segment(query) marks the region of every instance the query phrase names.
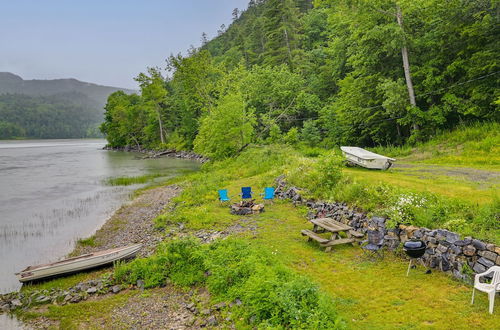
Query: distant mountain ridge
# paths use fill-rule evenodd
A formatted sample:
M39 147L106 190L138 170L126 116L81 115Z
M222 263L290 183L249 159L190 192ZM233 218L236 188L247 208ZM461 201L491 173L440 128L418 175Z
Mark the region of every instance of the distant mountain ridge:
M72 79L36 80L25 80L19 76L8 72L0 72L0 139L25 138L73 138L100 137L99 126L103 120L104 106L110 94L117 91L123 91L128 94L136 92L128 89L108 86L104 86Z
M136 92L137 91L118 87L106 86L85 82L72 78L63 79L41 80L36 79L30 80L25 80L21 77L15 74L8 72L0 72L0 94L22 94L32 96L48 96L66 93L80 93L97 102L102 108L105 104L108 96L115 91L121 90L128 94Z

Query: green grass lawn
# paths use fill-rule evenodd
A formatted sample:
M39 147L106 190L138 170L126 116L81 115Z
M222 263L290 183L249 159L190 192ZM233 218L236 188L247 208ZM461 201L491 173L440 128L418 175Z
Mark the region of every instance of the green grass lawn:
M420 266L406 277L407 261L392 253L387 253L383 261L372 262L365 259L360 248L349 245L334 248L332 253L324 253L315 242L308 242L300 233L300 229L311 229L312 225L305 219L306 209L294 207L290 202L276 201L273 205L268 204L264 213L249 217L258 224L259 228L257 237L247 235L249 240L274 252L291 268L315 282L334 299L338 311L350 328L363 329L418 329L422 328L451 329L474 328L493 329L500 324L500 308L492 316L487 312L488 304L486 295L481 294L473 306L469 305L472 288L437 270L429 275L424 274L424 269ZM215 212L218 216L211 226L218 228L237 221L242 217L230 215L228 209L215 201L199 207L204 211ZM235 181L223 187L235 192L244 183L257 187L262 184L262 177L257 176ZM195 228L199 228L200 223L194 217L192 223Z

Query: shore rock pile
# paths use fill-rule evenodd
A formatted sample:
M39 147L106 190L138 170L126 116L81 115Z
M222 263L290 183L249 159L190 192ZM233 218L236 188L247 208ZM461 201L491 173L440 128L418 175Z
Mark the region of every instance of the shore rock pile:
M386 219L382 217L368 217L365 213L350 208L344 203L331 203L304 200L300 194L300 189L296 187L287 187L284 177L278 177L276 181L276 194L277 198L292 200L296 204L304 204L310 208L308 218L330 217L340 222L347 224L357 231L364 234L369 230L382 231L385 239L384 244L392 250L409 239L419 239L427 243L427 249L423 259L427 266L437 269L450 274L459 279L470 282L473 274L481 273L495 265L500 265L500 247L493 244L489 244L471 237L460 238L459 234L443 229L432 229L401 225L397 228L386 228Z
M122 286L113 284L110 278L104 278L100 279L80 283L66 290L59 289L41 290L37 290L29 292L13 292L2 295L0 295L0 312L6 312L20 308L26 308L48 303L63 305L71 303L77 303L83 300L87 300L90 296L94 295L111 293L116 294L122 290Z
M173 149L169 149L160 151L145 149L138 147L131 146L119 147L114 147L106 146L102 149L107 150L119 151L132 152L137 152L147 154L144 158L158 158L164 156L176 158L188 159L193 160L199 161L200 163L204 163L209 161L209 159L201 155L195 153L191 151L177 151Z

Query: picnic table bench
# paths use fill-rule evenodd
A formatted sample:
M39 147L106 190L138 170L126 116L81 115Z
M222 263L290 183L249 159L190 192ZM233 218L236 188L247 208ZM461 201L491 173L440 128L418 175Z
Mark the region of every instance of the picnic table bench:
M347 244L351 243L354 245L356 238L360 238L364 235L360 233L353 230L353 228L347 225L330 218L320 218L316 219L311 219L310 221L313 225L313 230L308 230L306 229L301 231L302 236L307 236L309 241L314 240L319 242L320 246L325 247L325 252L331 251L332 246L342 244ZM332 234L329 239L321 237L318 233L323 233L328 232ZM340 233L344 232L347 238L343 238Z

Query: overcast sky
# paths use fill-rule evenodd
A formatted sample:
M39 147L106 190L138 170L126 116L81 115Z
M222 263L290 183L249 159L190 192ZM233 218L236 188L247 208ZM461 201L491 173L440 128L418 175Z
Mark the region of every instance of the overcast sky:
M133 78L149 66L165 66L165 59L172 53L186 52L190 45L200 46L202 32L206 32L211 39L215 35L221 24L230 25L233 8L246 9L249 0L0 0L0 71L8 71L19 75L25 79L75 78L79 80L118 87L137 88Z

